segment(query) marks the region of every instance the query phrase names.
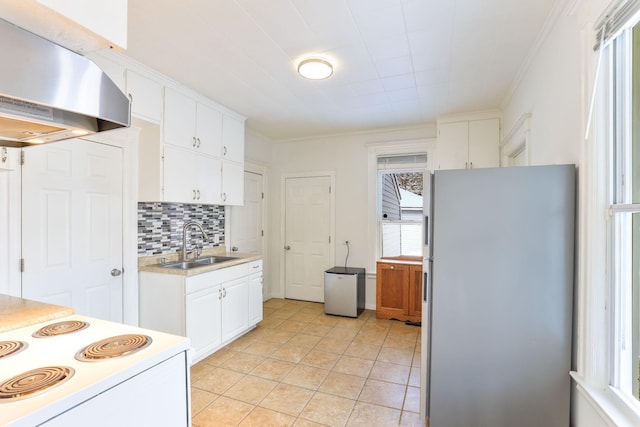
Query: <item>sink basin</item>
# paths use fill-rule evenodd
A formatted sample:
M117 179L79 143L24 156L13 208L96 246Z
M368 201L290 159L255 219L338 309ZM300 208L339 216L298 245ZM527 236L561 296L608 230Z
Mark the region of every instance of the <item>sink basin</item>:
M212 265L229 261L237 259L233 257L219 256L211 256L193 260L189 260L170 263L164 264L158 264L165 268L180 269L184 270L211 265Z

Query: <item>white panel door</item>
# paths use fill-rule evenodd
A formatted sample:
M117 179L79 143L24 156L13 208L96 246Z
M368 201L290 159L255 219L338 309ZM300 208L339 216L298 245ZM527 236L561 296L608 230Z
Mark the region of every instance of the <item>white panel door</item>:
M258 254L263 252L262 244L263 240L262 232L263 228L263 175L250 172L244 172L244 206L231 206L230 227L231 231L230 244L232 251L237 251L245 253L253 253Z
M122 323L122 249L123 245L122 178L122 149L82 140L69 140L25 149L25 163L22 169L22 224L23 256L25 267L22 277L22 297L72 307L77 313Z
M249 278L243 277L222 284L222 341L224 342L234 337L239 334L247 328L249 319Z
M285 298L319 302L324 302L324 271L331 267L330 262L331 227L330 222L331 208L330 189L331 181L330 177L307 177L303 178L289 178L285 180L285 272Z

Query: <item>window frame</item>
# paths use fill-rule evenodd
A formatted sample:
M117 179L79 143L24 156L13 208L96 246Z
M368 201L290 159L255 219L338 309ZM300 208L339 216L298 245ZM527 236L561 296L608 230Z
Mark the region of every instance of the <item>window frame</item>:
M378 250L379 246L378 217L377 203L378 156L405 155L417 153L426 153L427 157L426 171L433 171L436 152L437 140L435 136L422 138L406 140L400 140L385 142L374 142L366 144L367 148L368 164L368 204L367 208L368 216L368 245L369 251L367 255L367 271L371 274L375 274L376 270L376 263L379 254ZM431 134L435 135L435 127L432 131L428 128L425 128L424 134Z

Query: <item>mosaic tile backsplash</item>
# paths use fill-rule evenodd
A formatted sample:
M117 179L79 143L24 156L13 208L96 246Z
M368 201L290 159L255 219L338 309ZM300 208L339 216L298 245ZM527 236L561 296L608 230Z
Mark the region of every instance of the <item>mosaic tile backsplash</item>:
M146 256L177 252L182 251L183 226L190 221L195 221L201 224L209 237L204 243L202 234L195 226L191 230L188 241L190 249L196 244L201 244L205 249L224 245L225 239L224 231L225 225L225 213L224 206L210 205L199 205L168 203L148 203L138 203L138 256ZM218 236L218 243L213 243L216 235Z

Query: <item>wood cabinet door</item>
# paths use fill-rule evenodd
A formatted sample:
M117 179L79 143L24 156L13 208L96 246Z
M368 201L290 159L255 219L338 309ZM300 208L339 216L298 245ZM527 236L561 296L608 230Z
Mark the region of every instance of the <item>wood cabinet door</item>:
M422 265L410 265L409 297L408 314L410 316L421 316L422 310Z
M409 295L410 266L406 264L399 264L378 262L377 267L376 286L377 290L376 295L377 311L391 316L395 315L404 316L408 315Z

